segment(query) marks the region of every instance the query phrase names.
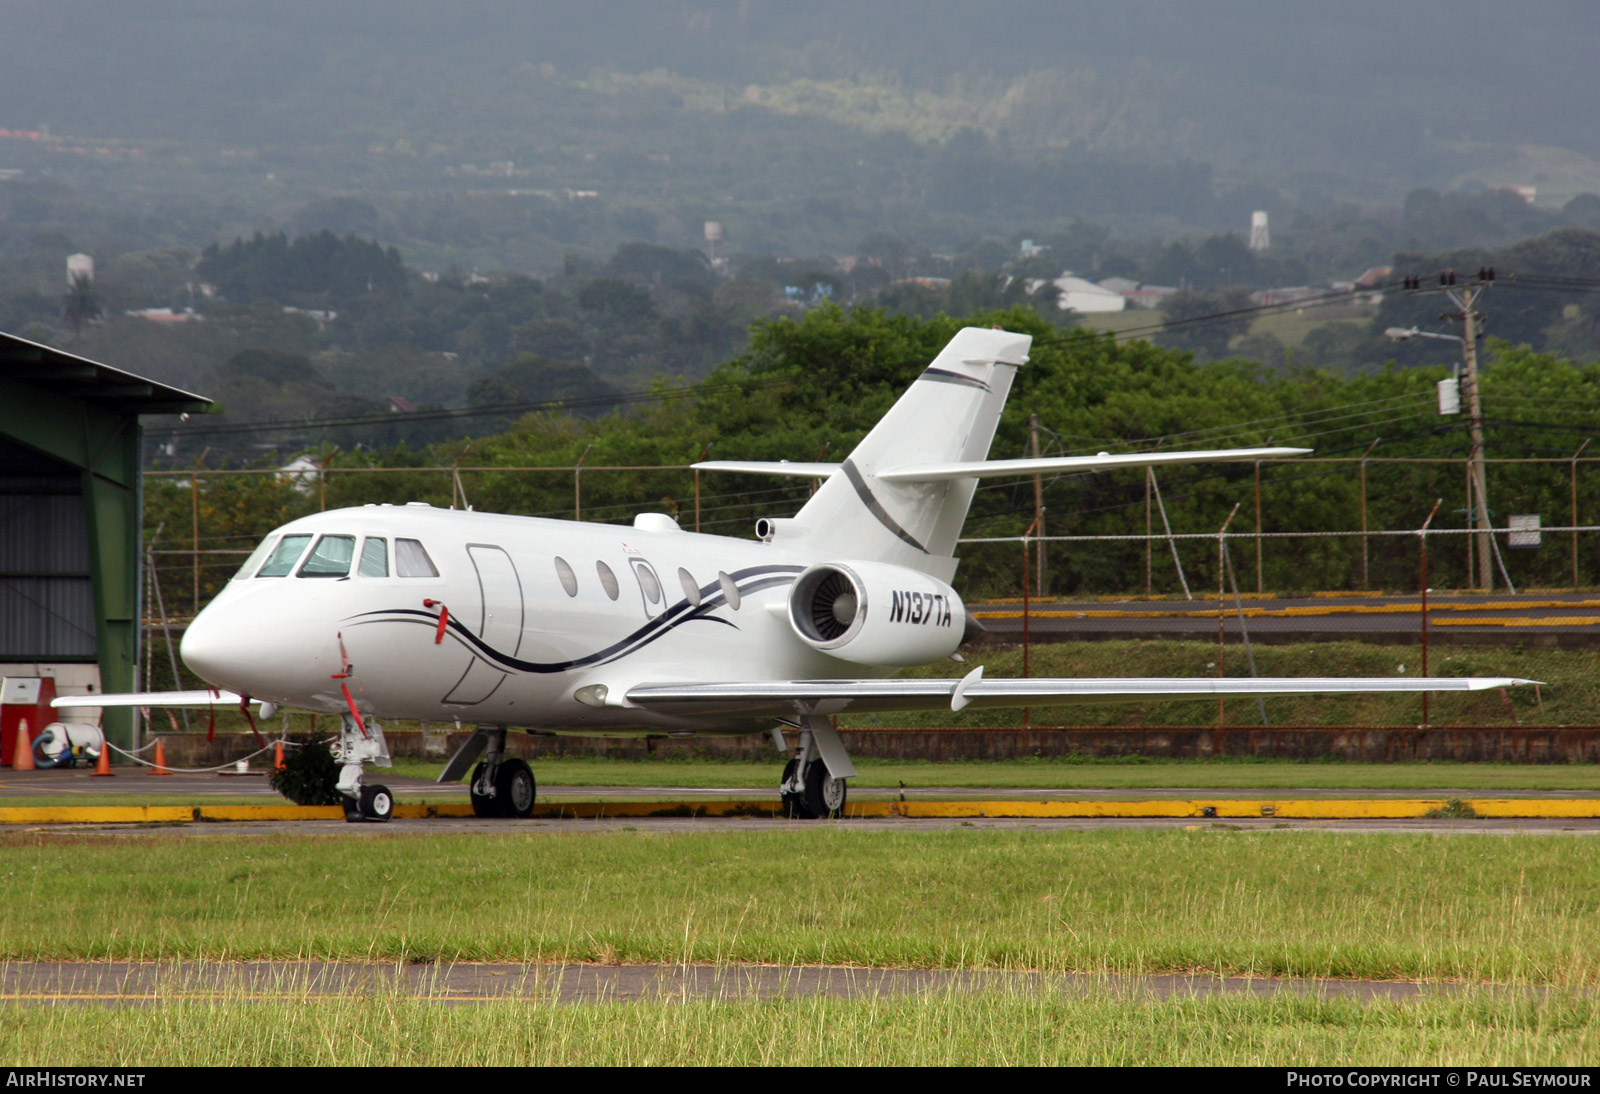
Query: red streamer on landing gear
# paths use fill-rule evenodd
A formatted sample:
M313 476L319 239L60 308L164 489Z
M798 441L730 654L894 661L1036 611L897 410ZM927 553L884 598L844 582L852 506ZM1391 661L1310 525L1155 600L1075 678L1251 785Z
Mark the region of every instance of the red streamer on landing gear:
M264 748L266 743L258 729L248 708L250 701L249 696L241 696L240 709L257 741L259 747Z
M341 680L340 685L348 707L364 738L369 736L362 718L346 683Z
M214 741L215 733L215 722L216 714L214 701L209 707L209 723L206 741L210 742ZM220 698L220 694L218 690L214 688L207 689L214 700Z

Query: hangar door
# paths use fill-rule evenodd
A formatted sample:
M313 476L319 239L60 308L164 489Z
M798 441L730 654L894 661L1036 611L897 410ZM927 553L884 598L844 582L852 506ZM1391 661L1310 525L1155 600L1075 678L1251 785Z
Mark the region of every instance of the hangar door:
M96 626L88 530L79 470L0 436L0 662L63 661L94 661L97 655Z

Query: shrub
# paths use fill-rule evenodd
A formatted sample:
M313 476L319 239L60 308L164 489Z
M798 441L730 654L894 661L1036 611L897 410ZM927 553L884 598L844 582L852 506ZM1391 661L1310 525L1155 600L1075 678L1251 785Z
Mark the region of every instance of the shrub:
M330 747L331 737L324 735L315 735L300 743L298 747L287 749L284 767L271 776L270 786L297 805L340 805L343 797L336 788L340 767L334 758Z

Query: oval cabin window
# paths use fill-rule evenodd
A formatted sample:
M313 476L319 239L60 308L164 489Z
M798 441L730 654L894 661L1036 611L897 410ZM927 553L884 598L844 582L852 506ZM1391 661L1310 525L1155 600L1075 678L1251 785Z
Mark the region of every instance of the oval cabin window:
M554 560L555 569L561 586L569 597L575 597L578 592L578 584L575 572L565 559L558 556Z
M600 582L609 599L614 601L618 599L620 589L616 576L610 567L602 561L597 561L596 567Z

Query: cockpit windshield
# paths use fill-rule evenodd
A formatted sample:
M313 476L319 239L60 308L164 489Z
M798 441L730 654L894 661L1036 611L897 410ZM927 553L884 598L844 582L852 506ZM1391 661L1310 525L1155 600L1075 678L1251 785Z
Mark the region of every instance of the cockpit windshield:
M299 576L315 578L340 578L349 576L355 548L355 537L351 535L330 535L322 535L299 571Z
M269 536L256 547L234 575L233 580L240 580L252 577L275 542L275 537Z
M282 537L272 551L266 562L257 573L256 577L285 577L292 572L296 563L312 538L310 534L292 534Z

